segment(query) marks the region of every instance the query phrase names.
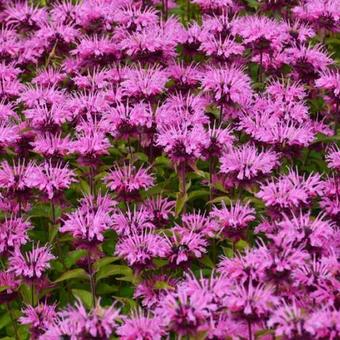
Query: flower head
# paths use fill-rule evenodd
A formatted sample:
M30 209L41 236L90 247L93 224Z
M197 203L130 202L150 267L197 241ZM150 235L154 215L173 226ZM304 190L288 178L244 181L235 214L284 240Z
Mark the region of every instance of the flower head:
M15 250L9 258L9 270L19 276L22 275L26 279L31 280L36 279L40 279L45 271L50 268L49 262L56 258L51 252L51 248L48 246L44 246L40 247L38 245L32 247L32 250L23 253L18 249Z

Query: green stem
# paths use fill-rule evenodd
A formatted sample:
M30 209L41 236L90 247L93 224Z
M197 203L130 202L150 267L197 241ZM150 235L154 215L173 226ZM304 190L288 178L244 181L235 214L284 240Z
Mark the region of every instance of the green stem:
M20 339L18 335L18 333L17 324L11 308L9 302L7 302L6 305L8 313L9 313L14 332L15 336L15 339L18 340Z
M92 296L92 303L94 309L96 305L96 298L95 283L94 274L92 268L92 262L90 258L90 254L88 253L87 259L88 263L88 272L90 280L90 284Z

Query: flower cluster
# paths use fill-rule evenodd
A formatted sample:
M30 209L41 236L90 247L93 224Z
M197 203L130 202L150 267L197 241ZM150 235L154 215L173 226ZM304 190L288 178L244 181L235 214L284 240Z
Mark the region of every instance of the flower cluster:
M340 26L340 0L185 0L146 0L20 1L0 0L0 337L37 340L78 339L258 339L340 339L340 297L340 74L337 61Z

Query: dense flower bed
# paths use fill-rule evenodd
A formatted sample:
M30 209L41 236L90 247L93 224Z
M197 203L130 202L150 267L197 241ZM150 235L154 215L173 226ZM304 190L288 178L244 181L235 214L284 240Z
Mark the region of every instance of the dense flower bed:
M339 132L340 74L336 63L339 56L340 0L178 0L86 0L82 2L22 1L0 0L0 258L0 337L4 339L181 339L340 339L340 228L340 165Z

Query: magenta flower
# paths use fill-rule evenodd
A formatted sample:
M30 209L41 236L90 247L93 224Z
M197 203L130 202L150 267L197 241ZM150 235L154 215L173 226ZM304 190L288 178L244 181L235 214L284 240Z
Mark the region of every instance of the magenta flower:
M144 69L138 67L130 68L126 69L125 78L121 84L123 89L127 96L133 97L137 99L149 99L154 96L160 94L164 90L167 79L167 74L160 66L155 66Z
M170 219L170 217L174 216L174 212L175 202L160 196L149 198L142 203L142 208L144 208L148 215L152 223L157 227L162 227L168 223Z
M304 314L302 309L297 306L293 299L293 304L289 305L284 300L281 305L273 311L273 313L268 322L268 326L271 327L275 326L275 336L285 336L289 338L300 337L308 337L308 335L304 328L306 317Z
M232 312L236 312L241 313L243 318L250 320L254 320L261 319L268 316L277 303L277 299L274 294L274 290L273 287L261 284L255 287L250 280L246 286L240 285L235 285L230 292L226 303L228 307Z
M154 182L153 176L149 174L149 168L145 169L141 167L138 169L131 164L120 167L116 164L113 171L112 169L104 179L104 182L107 184L108 188L117 192L118 197L129 200L134 199L138 197L139 191L143 189L146 190L153 186Z
M202 82L202 87L204 92L212 93L214 99L221 107L222 115L225 108L227 110L228 116L232 117L239 114L239 110L238 107L245 108L252 95L251 82L249 77L243 72L243 70L235 66L232 66L228 68L211 68L204 72L201 82Z
M22 310L23 316L19 317L19 322L24 325L29 325L31 335L33 339L38 339L40 335L44 333L48 329L51 324L52 326L57 319L57 312L55 311L56 305L49 305L45 302L46 303L41 303L34 307L29 305Z
M62 158L63 157L70 152L71 142L68 136L63 137L60 133L54 134L47 132L48 133L38 134L35 139L31 144L33 146L33 150L37 153L41 154L46 157L58 157Z
M340 170L340 152L339 148L335 145L329 149L328 153L326 156L326 160L328 164L328 167L335 170Z
M320 180L320 176L317 174L312 174L307 177L299 175L296 171L291 170L287 175L283 175L275 181L269 181L265 184L261 185L260 191L256 195L264 201L266 205L270 207L291 208L295 208L307 204L310 200L318 195L322 195L322 184Z
M149 309L153 309L163 298L167 293L175 289L178 284L178 280L172 278L165 275L156 275L148 279L147 279L138 284L136 287L134 295L135 298L141 298L143 306L147 307Z
M0 300L2 303L5 302L10 301L14 298L15 300L16 296L16 291L19 287L21 283L21 282L12 272L6 271L0 271L0 286L2 287L6 287L6 289L1 292L0 295Z
M117 328L116 332L122 340L137 339L135 340L150 339L161 340L162 336L165 335L165 331L162 325L162 319L158 317L153 317L150 315L144 315L142 311L137 310L128 318L124 318L123 324Z
M10 165L7 161L3 161L0 166L0 187L10 192L23 192L28 190L31 186L30 177L33 172L34 174L35 167L33 163L29 161L26 165L24 161L19 160L17 164Z
M51 248L48 246L44 246L40 247L37 245L32 247L32 250L23 253L18 249L15 250L9 258L9 271L13 272L18 276L22 275L26 279L31 280L36 279L40 279L45 271L50 268L49 262L56 258L51 252Z
M120 317L119 312L114 305L107 308L100 307L100 302L99 300L94 308L87 312L84 306L80 300L74 306L70 306L65 310L60 312L56 324L49 327L43 338L47 339L53 336L58 338L64 336L70 336L72 340L83 338L94 338L109 339L112 334L117 328L117 319Z
M322 1L314 0L308 0L303 3L296 6L292 9L293 14L297 17L303 20L310 22L317 30L325 29L330 31L339 32L339 14L337 9L338 7L338 2L334 0L320 0Z
M253 180L269 173L279 164L279 155L272 151L266 151L264 150L258 151L254 145L247 144L237 148L232 148L220 158L221 166L221 172L229 175L239 181Z
M81 207L74 212L67 215L67 219L64 220L63 226L59 229L61 233L70 232L75 239L81 240L90 243L102 242L104 239L103 233L107 230L111 228L112 224L112 219L109 213L105 207L100 206L94 209L89 207Z
M20 246L26 244L29 240L28 231L33 228L30 222L19 217L20 218L11 217L4 220L0 225L0 253L4 254L20 249Z
M211 218L206 216L206 215L199 212L194 212L190 214L182 214L182 223L174 227L175 232L182 236L187 235L190 237L190 233L196 233L202 236L208 237L212 237L216 234L218 226L214 222Z
M135 267L136 269L149 267L153 259L161 257L162 258L167 257L170 252L170 246L165 238L159 235L153 233L147 229L139 233L135 232L131 232L129 236L121 238L116 245L116 249L115 253L127 261L129 265Z
M255 208L250 207L249 203L243 204L238 200L235 204L231 203L230 207L227 208L224 201L222 201L222 207L223 208L219 209L215 206L209 215L216 221L218 227L217 228L218 232L230 236L241 231L249 225L249 223L255 220Z
M191 294L185 289L180 288L174 293L171 292L163 298L159 306L156 310L156 314L162 319L165 325L169 330L177 333L182 336L188 335L194 336L206 329L206 322L210 315L209 306L209 301L206 295L195 295Z
M117 212L113 214L112 219L112 228L120 235L128 236L134 233L141 233L145 230L151 230L155 229L155 225L151 221L150 215L146 209L142 206L139 210L134 209L132 212L128 207L127 211L122 211L118 210Z
M335 340L340 334L340 329L338 321L340 316L339 311L334 309L325 309L318 310L313 312L306 321L304 326L305 330L317 339L327 338L331 340Z
M168 254L168 258L171 264L178 266L179 265L187 265L191 259L200 258L207 252L208 243L203 234L204 233L196 233L192 230L184 232L186 233L177 234L176 228L172 229L172 234L171 238L167 238L167 243L170 250Z
M62 193L65 189L69 188L72 183L76 181L75 174L73 170L69 169L68 164L64 165L60 163L53 165L51 161L50 162L46 162L41 165L36 166L32 174L29 175L29 182L31 186L37 188L47 195L48 198L51 199L55 198L58 194Z
M206 133L203 126L196 124L192 126L187 126L187 124L176 125L178 124L165 127L160 127L157 136L156 144L163 147L165 152L169 155L170 159L176 164L187 163L193 162L200 157L204 146L207 146L208 140L206 137Z

